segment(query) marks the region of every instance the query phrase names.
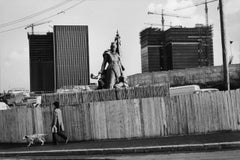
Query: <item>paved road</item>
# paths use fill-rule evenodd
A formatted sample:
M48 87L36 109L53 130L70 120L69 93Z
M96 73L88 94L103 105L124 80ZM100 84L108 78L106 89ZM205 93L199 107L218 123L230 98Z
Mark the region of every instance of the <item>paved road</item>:
M6 158L9 160L14 160L19 159L23 160L28 159L74 159L93 160L142 160L239 160L240 158L240 150L233 150L229 151L225 151L209 152L190 153L186 153L166 154L140 154L132 155L134 154L127 155L99 156L50 156L46 157L42 156L32 157L18 157Z

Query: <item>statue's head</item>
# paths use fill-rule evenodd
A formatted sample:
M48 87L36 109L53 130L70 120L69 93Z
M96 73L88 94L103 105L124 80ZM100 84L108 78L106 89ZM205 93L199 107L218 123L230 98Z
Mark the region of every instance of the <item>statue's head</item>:
M111 51L116 51L117 47L117 44L114 42L112 42L110 48Z

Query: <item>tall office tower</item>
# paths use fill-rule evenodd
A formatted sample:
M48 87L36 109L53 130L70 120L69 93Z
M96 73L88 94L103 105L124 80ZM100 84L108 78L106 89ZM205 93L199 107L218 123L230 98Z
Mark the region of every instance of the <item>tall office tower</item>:
M29 47L30 69L30 91L37 92L50 92L54 91L54 67L53 46L53 33L49 33L45 34L28 34L29 43Z
M164 32L158 29L154 28L148 28L140 32L141 53L141 58L142 68L142 72L147 72L158 71L162 69L163 69L164 65L163 64L163 52Z
M167 54L171 55L171 65L172 69L177 69L192 68L206 66L213 66L213 49L212 32L212 28L211 26L207 27L202 25L196 25L196 27L192 28L172 28L168 29L165 33L165 45L167 53Z
M89 70L89 56L88 33L88 26L66 26L58 25L54 27L54 48L55 70L55 89L61 88L65 86L82 85L87 85L90 83Z

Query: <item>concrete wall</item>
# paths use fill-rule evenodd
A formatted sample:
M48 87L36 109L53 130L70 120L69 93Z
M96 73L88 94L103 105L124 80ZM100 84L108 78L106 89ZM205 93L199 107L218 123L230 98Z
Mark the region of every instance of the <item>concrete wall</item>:
M215 87L221 89L223 88L223 67L221 66L215 66L211 67L205 67L197 68L183 69L166 71L156 72L143 73L132 75L127 77L129 85L131 86L142 85L146 85L160 83L170 83L170 86L178 86L192 84L197 84L201 86L202 87ZM231 88L235 89L240 87L240 64L232 64L229 68L230 76Z

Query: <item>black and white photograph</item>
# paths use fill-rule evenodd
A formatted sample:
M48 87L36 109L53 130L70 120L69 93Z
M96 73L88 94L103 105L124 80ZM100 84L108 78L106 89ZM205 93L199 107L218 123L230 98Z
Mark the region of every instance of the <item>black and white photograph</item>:
M0 159L14 160L53 159L114 160L197 160L240 160L240 20L240 0L40 0L0 0Z

